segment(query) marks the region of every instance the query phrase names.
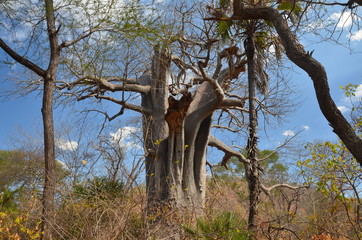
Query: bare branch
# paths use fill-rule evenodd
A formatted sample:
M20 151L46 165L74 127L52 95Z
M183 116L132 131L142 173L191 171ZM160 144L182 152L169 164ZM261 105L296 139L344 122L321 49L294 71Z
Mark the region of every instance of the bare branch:
M292 233L296 238L296 239L300 240L301 239L297 234L296 232L291 229L284 226L278 227L270 225L269 228L276 229L274 230L288 231Z
M276 184L270 187L267 187L262 184L261 185L263 190L266 191L270 192L272 190L277 188L281 188L283 187L294 190L305 188L309 188L311 186L309 185L294 186L287 184Z
M231 47L229 47L218 53L217 63L213 76L213 78L218 78L221 71L222 65L222 59L227 57L229 58L229 71L231 72L235 70L234 67L238 66L236 65L242 65L247 63L245 62L247 61L243 60L238 64L234 64L230 63L230 60L232 56L235 56L239 58L243 55L238 55L238 52L239 48L235 46ZM230 64L232 64L232 66L230 66Z
M125 101L120 100L113 98L109 96L99 95L97 95L93 96L99 99L104 99L110 101L111 101L124 107L125 108L138 112L144 114L151 114L152 112L152 111L143 107L128 103Z
M299 131L292 136L290 137L285 139L283 143L276 147L274 151L271 152L271 153L264 157L259 159L258 157L257 161L263 161L269 158L273 155L278 152L278 150L284 147L290 142L297 136L302 132L301 130Z
M248 112L248 109L244 109L243 107L245 106L245 101L247 98L246 96L245 98L239 99L224 98L222 103L220 107L240 107L238 108L244 110L242 111Z
M107 120L110 121L114 120L117 117L123 114L124 112L124 108L122 107L120 111L114 115L113 116L109 116L107 112L105 112L95 109L90 109L86 111L92 112L96 112L104 115Z
M223 110L229 114L231 118L235 120L237 125L242 126L243 126L243 124L237 116L229 109L225 109ZM249 111L245 109L246 113L247 112Z
M230 157L237 157L239 160L240 161L247 164L249 163L249 161L242 153L231 148L218 139L211 135L210 134L208 145L214 147L215 147L219 150L223 151L225 154L224 158L221 164L221 165L225 166Z
M150 91L150 86L143 86L135 83L136 81L132 79L131 80L124 78L112 78L106 79L93 76L84 76L71 83L64 83L64 85L58 88L62 89L66 87L70 90L76 86L79 85L99 84L102 89L109 90L113 92L118 91L131 91L145 94L146 93ZM110 83L110 81L118 81L127 82L122 84L118 84Z
M272 116L274 116L278 115L277 113L273 112L270 110L269 109L263 102L263 101L257 98L257 97L253 99L255 99L255 100L262 109L264 111Z
M198 64L201 72L201 74L204 79L204 80L208 81L214 90L215 93L218 101L217 106L220 106L222 103L224 99L224 92L220 85L219 84L216 80L210 77L206 74L204 70L201 62L199 62Z
M225 129L229 131L234 133L238 133L239 131L240 130L236 130L226 126L220 125L213 125L210 127L214 128Z
M94 27L96 28L92 28L82 34L76 39L70 42L67 42L63 41L59 47L59 49L60 49L64 48L69 47L88 37L99 29L98 27Z
M22 56L21 56L17 53L11 48L0 38L0 47L10 56L16 61L29 69L38 75L44 78L45 78L46 74L47 74L46 70L43 69L29 60Z
M242 97L238 95L234 94L232 94L229 92L225 92L225 95L231 98L236 98L242 100L246 100L249 98L247 97Z
M182 59L175 55L171 55L171 60L177 65L180 67L181 67L192 70L196 75L201 76L201 72L196 69L195 67L184 62Z
M336 2L330 3L318 1L314 2L315 1L303 1L308 3L311 4L316 4L320 5L333 6L337 5L342 6L347 6L351 9L356 7L354 7L352 6L355 1L353 0L351 0L346 3Z

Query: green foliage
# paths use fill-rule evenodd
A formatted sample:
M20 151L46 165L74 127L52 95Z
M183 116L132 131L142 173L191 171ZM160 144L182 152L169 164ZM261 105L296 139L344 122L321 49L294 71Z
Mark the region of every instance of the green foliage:
M352 192L347 194L347 190L355 189L358 185L362 183L362 170L354 158L349 153L345 146L340 142L337 143L325 142L324 143L310 144L305 147L309 149L311 154L309 158L303 161L298 161L298 166L302 169L301 172L306 178L306 182L309 184L315 184L315 185L319 191L326 195L331 194L337 197L346 199Z
M224 9L228 7L227 5L229 4L229 0L219 0L219 4L220 8L217 9L217 11L220 16L217 16L223 20L221 20L217 21L217 28L216 30L219 36L221 36L223 40L229 39L230 37L231 28L233 24L233 21L229 20L228 17L224 11Z
M27 152L11 150L2 150L0 153L0 211L3 211L7 213L17 211L19 202L25 197L29 197L34 190L41 187L42 173L43 175L42 159L36 154Z
M354 97L355 95L356 89L360 86L357 84L347 84L345 87L341 86L339 87L344 90L344 92L345 96L350 97Z
M301 16L299 15L303 12L303 8L300 2L297 1L283 0L279 2L277 9L281 11L289 11L295 14L297 16Z
M220 0L219 2L221 7L225 7L229 2L228 0Z
M212 168L213 172L214 173L216 178L226 179L226 178L234 176L237 177L243 177L244 175L244 165L240 162L239 162L237 158L231 158L228 163L228 169L227 169L223 166L217 166Z
M357 98L359 97L356 96L356 92L360 85L356 84L349 84L344 87L343 86L339 87L344 90L344 93L346 97L350 99L351 109L350 120L354 126L357 132L360 134L362 133L362 97Z
M222 21L222 20L218 22L218 28L217 30L219 34L224 40L229 38L230 37L229 33L230 29L233 24L232 21Z
M18 151L0 151L0 190L5 189L7 189L7 187L14 186L26 180L26 177L24 176L26 168L27 163L26 159L27 157L25 153Z
M34 152L30 152L17 150L0 150L0 191L9 188L13 190L23 187L29 190L31 188L33 189L41 186L42 184L44 172L44 158L39 154ZM69 172L63 169L61 164L56 163L56 168L57 176L58 180L65 178Z
M283 182L287 181L288 167L284 164L280 162L278 153L271 150L262 150L258 152L258 158L264 160L260 162L261 167L264 169L264 173L262 174L262 178L267 179L273 182ZM217 177L225 180L230 177L244 177L245 171L243 163L242 163L235 158L231 158L228 164L228 169L222 166L220 166L213 168L213 172L215 173ZM242 153L248 158L247 154L244 150Z
M259 152L258 157L260 159L266 158L266 159L260 162L261 166L264 170L264 175L263 173L262 178L267 179L270 181L277 183L287 182L288 180L288 166L280 162L280 158L278 153L270 150L264 150Z
M16 196L17 191L18 190L12 191L8 188L4 188L0 193L0 211L14 211L17 209Z
M328 142L313 144L309 144L305 147L310 151L310 157L303 161L298 161L298 165L301 169L301 173L306 177L306 182L315 185L319 191L326 195L331 194L336 196L341 199L347 200L351 196L358 198L359 192L358 194L359 185L362 184L362 170L355 159L353 157L342 142L333 143L326 141ZM353 106L352 111L352 120L358 130L361 125L362 127L362 118L360 114L362 107L360 103L355 104L352 98L355 97L355 93L359 85L353 84L349 84L344 87L339 87L344 90L345 96L350 98Z
M314 186L310 189L315 189L322 194L318 197L319 205L316 211L313 207L313 213L310 217L311 225L316 226L322 225L328 229L335 231L346 231L351 239L360 239L359 235L362 231L362 229L359 223L360 219L360 209L361 199L360 201L362 178L362 170L356 161L341 142L334 143L328 142L311 144L306 146L310 152L310 156L306 160L298 161L298 165L301 169L301 175L305 178L305 182ZM343 230L338 225L345 222L349 224L343 224ZM337 217L339 224L335 222ZM332 219L326 219L326 216Z
M29 220L28 214L18 213L14 214L10 214L0 211L0 239L13 240L27 239L32 240L40 239L40 222L33 222Z
M270 44L269 42L270 38L270 32L268 31L257 31L255 34L255 42L258 47L263 50L268 48Z
M118 25L115 22L115 28L120 32L124 33L128 38L133 39L140 37L144 38L148 40L155 41L157 37L160 33L160 27L165 27L158 23L158 17L156 17L156 14L145 14L146 11L155 13L156 9L150 8L151 7L142 6L137 3L135 4L131 4L123 14L122 20L122 24Z
M210 240L214 239L235 240L244 240L249 239L250 235L246 230L246 222L240 217L230 212L224 212L210 219L200 218L197 219L196 228L189 226L184 226L185 231L194 239L199 239Z
M90 200L95 199L99 199L104 200L109 199L113 199L117 197L121 197L123 195L124 189L124 183L119 181L115 181L110 179L106 177L95 177L92 179L88 179L86 183L84 184L80 184L75 186L75 193L78 197Z

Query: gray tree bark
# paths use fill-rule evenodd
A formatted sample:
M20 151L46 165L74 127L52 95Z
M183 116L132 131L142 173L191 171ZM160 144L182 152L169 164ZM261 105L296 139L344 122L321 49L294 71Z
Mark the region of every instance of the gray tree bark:
M231 72L227 69L222 70L217 79L212 79L205 74L200 78L202 82L194 93L185 92L179 100L169 95L168 80L171 62L171 56L166 50L156 46L151 71L141 77L140 82L143 86L150 86L150 91L142 93L142 108L148 110L143 115L143 131L145 143L145 149L148 154L146 158L146 180L148 199L148 206L152 208L161 204L182 208L201 210L205 201L206 179L206 155L213 112L222 104L228 104L223 98L224 94L221 87L224 80L236 76L245 69L243 64L236 66ZM240 100L237 105L243 105Z
M148 199L148 205L153 206L161 204L168 204L176 207L201 209L205 201L206 166L206 152L211 124L211 117L216 102L216 96L212 88L208 82L204 82L193 97L190 93L186 93L178 100L169 95L168 83L167 79L171 62L170 57L165 49L156 49L153 61L151 72L148 76L143 76L142 84L151 86L150 92L142 95L142 105L144 108L151 109L151 114L143 114L143 125L145 144L148 155L146 158L146 180Z

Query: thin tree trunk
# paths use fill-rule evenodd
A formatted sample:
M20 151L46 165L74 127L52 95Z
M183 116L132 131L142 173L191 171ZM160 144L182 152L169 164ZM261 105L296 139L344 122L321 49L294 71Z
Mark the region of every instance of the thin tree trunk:
M45 172L45 178L42 201L42 217L41 228L42 234L41 238L44 240L50 240L53 238L54 218L55 210L54 199L56 178L55 167L55 150L54 135L53 112L53 106L54 80L56 76L59 60L60 50L58 43L57 30L55 24L54 6L52 0L44 0L45 6L49 44L50 46L50 58L47 70L45 70L28 59L20 55L11 48L0 38L0 47L10 56L19 63L43 78L44 83L42 107L42 113L44 133L44 150Z
M43 123L44 133L44 147L45 169L45 180L43 192L43 197L42 202L43 206L42 219L42 224L41 228L43 233L42 239L47 240L52 239L52 232L54 221L54 208L55 210L54 201L56 176L55 169L55 155L54 134L53 113L52 106L54 87L54 83L52 79L45 79L44 82L43 98L42 109Z
M51 240L53 237L53 232L55 221L55 205L54 201L56 177L55 166L55 147L54 134L53 111L53 97L55 84L54 80L56 76L59 60L60 50L58 44L57 30L55 24L54 6L52 0L45 0L45 4L47 24L48 35L50 47L50 59L46 75L44 79L44 84L42 108L42 112L44 132L44 147L45 169L45 180L43 194L43 207L42 226L41 228L43 233L42 238L44 240Z
M248 154L250 161L249 168L247 172L248 185L249 189L249 209L248 228L252 234L252 239L256 239L258 235L257 217L258 215L258 204L260 200L260 187L258 167L257 154L257 129L258 121L256 112L255 101L256 83L255 60L255 46L252 34L252 30L246 41L246 52L248 64L248 74L249 108L249 135L247 148Z
M54 222L54 208L55 178L55 150L54 135L53 112L52 105L53 107L54 80L58 66L59 54L59 50L57 46L57 41L55 25L53 4L51 0L46 0L47 17L48 25L49 40L51 48L51 59L47 70L44 70L29 60L21 56L14 51L0 38L0 47L15 60L43 78L44 84L42 106L42 114L44 137L44 151L45 173L45 178L42 202L42 221L41 225L42 233L42 239L47 240L52 239L52 229Z

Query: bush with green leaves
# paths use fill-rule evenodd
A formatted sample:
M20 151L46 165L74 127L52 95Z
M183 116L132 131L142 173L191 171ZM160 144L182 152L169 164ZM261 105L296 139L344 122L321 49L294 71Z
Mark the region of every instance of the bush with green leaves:
M258 154L258 158L264 160L260 162L260 166L263 171L261 178L268 181L270 183L283 183L288 182L288 166L280 159L280 155L278 153L271 150L259 150ZM245 171L243 163L236 158L231 158L228 164L228 170L223 166L217 166L212 169L216 176L224 180L229 180L233 181L233 177L241 178L239 177L245 177ZM243 156L249 157L245 150L241 152L245 155Z
M224 212L210 218L198 218L195 226L184 226L184 229L187 234L194 239L198 239L211 240L215 239L234 240L245 240L249 239L250 235L246 230L247 226L246 221L239 216L231 212Z
M310 153L310 157L302 161L298 161L298 164L301 169L301 176L305 177L305 182L321 193L320 199L324 199L319 204L319 212L312 211L310 218L312 222L310 224L317 227L329 228L328 230L336 234L343 234L353 239L360 239L360 235L362 231L362 227L360 223L361 201L362 170L357 161L353 158L344 145L340 142L335 143L327 142L311 144L306 146ZM340 224L343 221L344 225ZM338 221L334 220L338 218Z

